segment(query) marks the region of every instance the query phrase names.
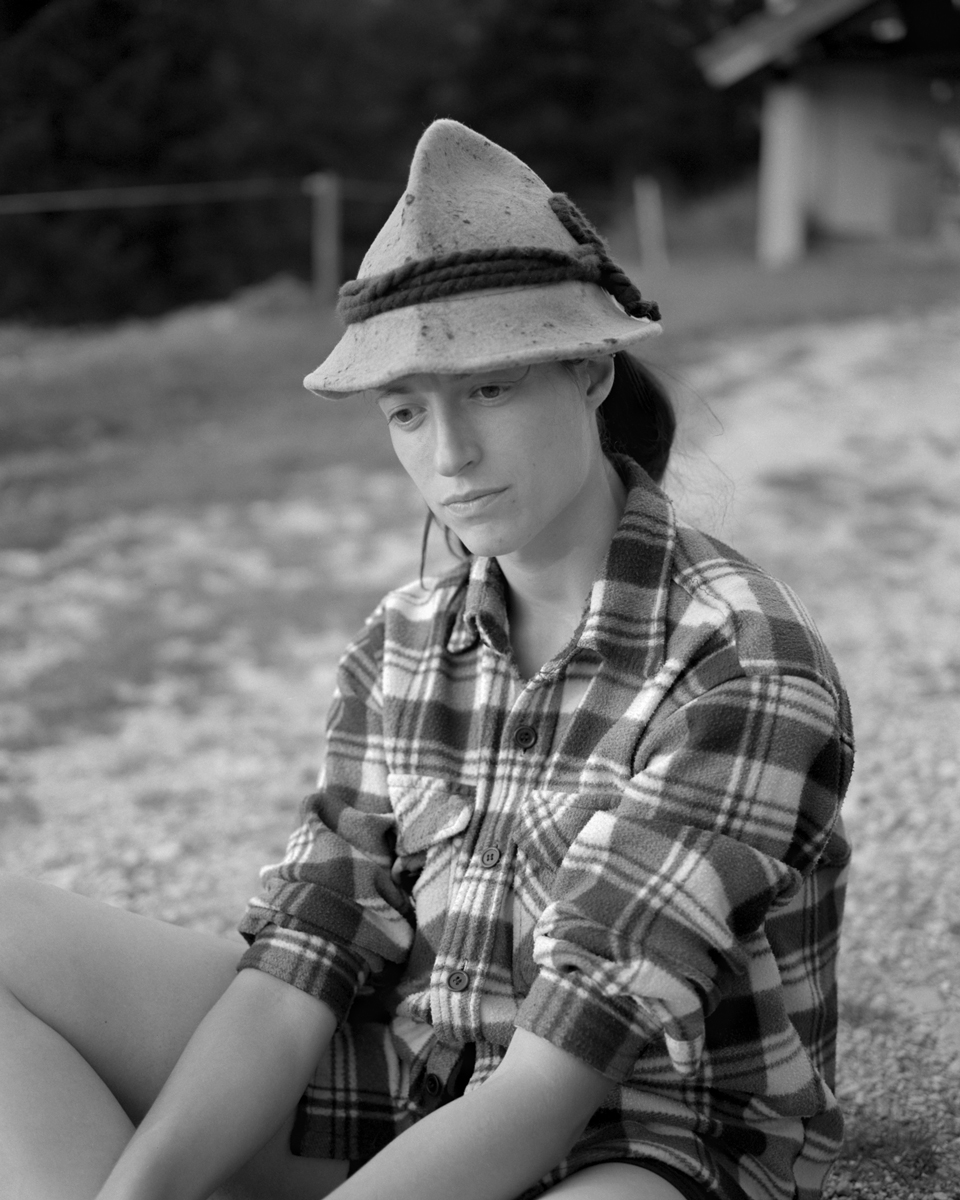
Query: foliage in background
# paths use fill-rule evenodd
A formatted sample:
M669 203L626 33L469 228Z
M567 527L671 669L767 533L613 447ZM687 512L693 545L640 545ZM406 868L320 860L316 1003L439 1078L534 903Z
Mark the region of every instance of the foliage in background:
M749 89L730 97L706 87L691 51L712 33L717 5L685 2L666 4L620 0L597 4L590 0L527 0L520 4L497 4L482 50L468 68L464 98L474 124L530 161L552 182L557 181L597 205L625 198L636 173L652 173L686 191L697 190L738 175L756 151L756 135Z
M48 5L0 49L0 191L13 192L161 182L301 175L335 156L326 122L313 117L330 109L349 46L325 37L330 62L319 72L291 69L303 51L297 11L263 0L203 0L59 0ZM244 283L298 264L306 255L307 211L305 199L5 218L0 223L0 253L5 265L0 290L0 313L54 319L99 318L134 312L149 313L205 297L226 295Z
M758 6L756 0L411 0L354 0L349 4L299 0L47 0L8 0L0 17L0 193L257 177L293 178L328 168L350 177L402 183L411 150L423 127L436 116L453 115L524 155L555 187L571 191L604 218L636 170L655 172L681 190L698 190L737 176L756 150L751 88L720 95L707 88L693 65L690 50L723 24ZM62 321L153 313L201 299L218 297L283 270L304 274L309 260L307 199L293 197L232 203L0 218L0 317ZM347 267L355 268L360 252L385 215L384 206L368 204L349 209Z

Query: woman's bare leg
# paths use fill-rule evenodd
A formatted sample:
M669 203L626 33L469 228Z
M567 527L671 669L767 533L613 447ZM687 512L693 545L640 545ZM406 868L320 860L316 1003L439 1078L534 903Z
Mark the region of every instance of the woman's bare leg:
M16 1200L85 1200L96 1193L133 1130L152 1103L196 1027L233 978L241 945L139 916L20 877L0 876L0 1172ZM343 1179L345 1164L293 1158L286 1146L292 1113L284 1128L224 1193L260 1199L320 1195Z
M4 987L0 987L0 1174L7 1181L16 1200L50 1200L62 1191L67 1169L80 1197L93 1196L131 1135L133 1126L104 1084L71 1045L22 1006Z

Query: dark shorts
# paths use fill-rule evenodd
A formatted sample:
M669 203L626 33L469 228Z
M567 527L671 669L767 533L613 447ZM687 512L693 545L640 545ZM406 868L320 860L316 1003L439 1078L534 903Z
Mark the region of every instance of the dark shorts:
M682 1172L657 1160L622 1160L611 1160L629 1162L633 1165L642 1167L659 1176L669 1183L687 1200L716 1200L715 1196L710 1193L698 1182Z

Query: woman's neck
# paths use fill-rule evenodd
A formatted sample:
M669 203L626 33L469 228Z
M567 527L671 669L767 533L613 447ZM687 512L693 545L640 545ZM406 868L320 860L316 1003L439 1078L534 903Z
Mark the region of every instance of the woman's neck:
M612 464L604 457L584 491L583 499L554 538L498 559L507 585L507 607L512 648L522 676L529 679L565 646L575 632L622 515L627 490Z

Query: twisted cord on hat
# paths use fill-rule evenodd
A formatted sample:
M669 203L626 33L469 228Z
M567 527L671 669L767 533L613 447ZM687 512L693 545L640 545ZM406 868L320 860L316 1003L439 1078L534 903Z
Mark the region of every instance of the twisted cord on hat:
M604 240L594 226L573 201L565 193L554 193L549 200L550 207L567 230L577 242L594 250L599 260L600 270L600 285L612 295L630 316L641 318L645 317L655 321L660 321L660 311L656 302L643 300L639 290L620 267L609 256Z
M505 247L456 252L409 262L379 276L349 281L342 286L339 293L338 314L347 325L386 311L450 295L490 288L532 286L573 279L600 282L601 270L599 258L589 246L571 253L540 247Z
M505 247L460 251L408 262L381 275L348 281L340 288L337 312L346 325L361 322L380 313L452 295L487 289L532 286L574 280L599 284L619 302L630 316L659 320L659 311L655 303L643 301L639 291L608 256L603 239L579 209L562 193L550 197L550 206L578 244L572 253L543 247Z

